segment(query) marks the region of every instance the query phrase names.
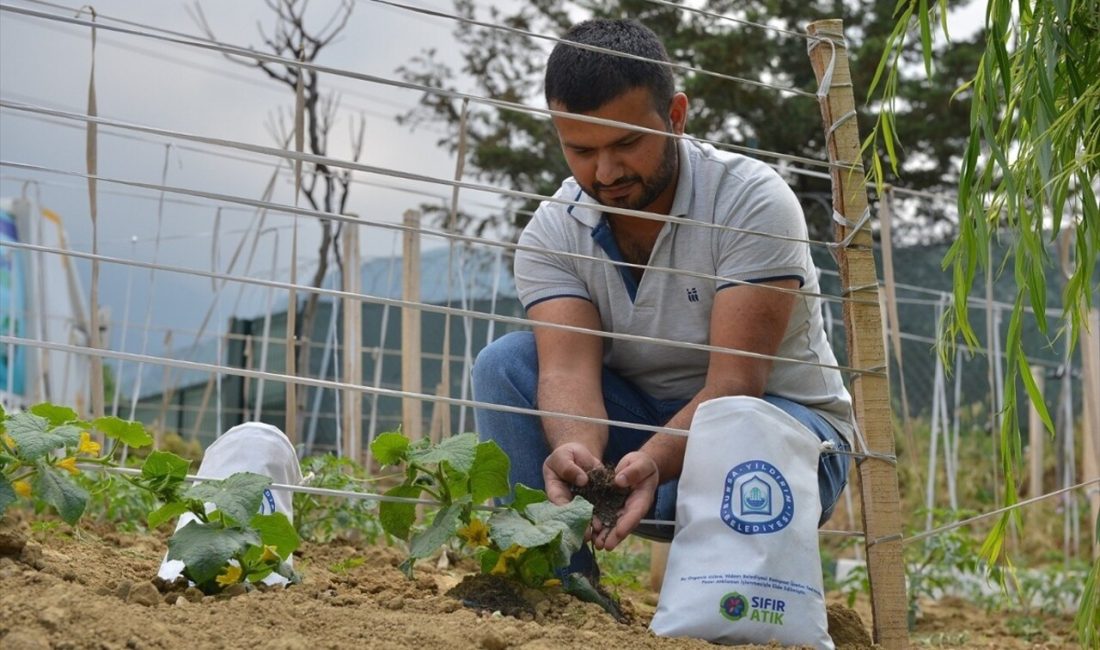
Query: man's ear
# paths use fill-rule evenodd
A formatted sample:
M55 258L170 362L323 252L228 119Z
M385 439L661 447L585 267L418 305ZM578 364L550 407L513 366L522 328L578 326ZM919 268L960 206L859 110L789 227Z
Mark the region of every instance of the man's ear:
M678 92L671 99L669 110L669 120L673 133L680 135L684 133L686 125L688 106L688 99L685 93Z

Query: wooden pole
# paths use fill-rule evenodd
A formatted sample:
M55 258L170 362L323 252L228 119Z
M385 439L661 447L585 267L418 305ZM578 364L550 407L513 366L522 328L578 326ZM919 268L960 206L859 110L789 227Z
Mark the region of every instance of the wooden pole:
M362 385L361 337L362 333L361 321L362 317L361 300L345 297L343 305L343 351L342 360L344 381L355 386ZM361 430L362 392L349 388L344 394L342 405L342 423L343 449L346 456L358 462L362 462L362 437ZM361 269L359 249L359 225L350 223L343 228L344 250L343 286L345 291L357 296L361 293Z
M649 585L651 590L659 593L661 590L667 566L670 544L665 542L657 542L651 542L651 555Z
M430 439L433 444L439 443L443 438L450 436L449 415L450 405L446 402L436 402L432 405L429 431ZM449 390L445 382L441 381L436 386L435 394L440 397L446 397Z
M421 312L418 308L402 307L402 391L416 393L422 393L421 370ZM408 303L420 303L420 214L413 209L404 213L404 225L411 230L405 231L403 243L403 299ZM403 414L402 423L403 433L411 439L415 440L423 437L421 400L407 397L403 399Z
M1045 440L1048 434L1036 407L1029 402L1028 428L1029 432L1028 462L1029 466L1029 498L1035 498L1043 494L1043 467ZM1045 379L1043 369L1039 367L1031 367L1032 377L1038 388L1041 395L1043 392Z
M812 22L807 30L810 35L809 54L820 88L819 99L824 125L832 178L834 211L854 227L837 224L836 237L844 244L837 249L843 296L860 301L843 303L847 334L849 365L872 372L852 375L852 395L857 423L871 452L891 456L895 454L883 341L882 322L870 224L863 219L868 206L864 175L860 161L860 140L855 114L855 103L842 20L832 19ZM908 647L906 587L902 551L902 531L896 465L870 457L858 465L872 609L874 641L888 650Z
M1093 309L1088 314L1087 329L1080 332L1082 363L1083 418L1082 435L1082 481L1089 481L1100 477L1100 401L1097 397L1100 393L1100 311ZM1097 540L1095 523L1100 515L1100 493L1095 486L1091 486L1087 492L1091 515L1088 528L1093 531L1092 558L1100 557L1100 539Z

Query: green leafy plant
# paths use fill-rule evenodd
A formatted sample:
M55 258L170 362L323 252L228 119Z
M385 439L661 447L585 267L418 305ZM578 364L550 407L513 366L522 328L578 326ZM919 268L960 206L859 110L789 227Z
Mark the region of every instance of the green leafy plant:
M299 544L298 534L284 513L257 514L271 479L252 473L237 473L223 480L212 480L185 487L190 461L166 451L153 451L145 459L139 477L120 480L153 495L161 504L145 518L150 530L182 515L193 519L174 533L168 543L168 558L184 562L183 575L209 594L239 582L256 583L274 572L296 581L297 577L286 562ZM74 524L84 513L91 494L74 479L80 472L77 463L117 467L114 455L121 443L135 448L151 445L153 438L142 424L106 416L86 423L70 408L44 403L21 413L9 414L0 409L0 515L20 497L32 500L37 508L52 507L65 523ZM101 444L92 440L96 433L111 441L110 449L101 455ZM114 484L106 480L93 489L108 495ZM149 503L135 497L132 502Z
M408 542L410 556L400 567L409 576L416 560L427 557L456 536L459 528L470 525L475 506L489 499L506 495L509 490L508 481L509 459L494 442L478 442L476 434L468 433L447 438L433 446L427 439L414 443L400 433L381 433L371 444L372 454L382 466L403 465L405 469L402 483L386 491L384 496L415 499L425 494L440 505L429 527L414 533L413 526L417 518L416 503L384 501L379 505L379 519L386 533Z
M409 557L400 567L409 576L414 563L457 539L478 556L482 575L501 577L530 588L561 588L583 600L598 603L617 618L622 616L615 602L578 574L564 575L572 555L580 549L594 509L590 503L578 496L566 505L550 504L544 491L517 484L511 504L485 518L475 513L479 503L508 494L508 458L493 441L478 443L475 433L456 435L432 446L429 441L411 442L400 433L385 433L377 437L370 448L381 465L404 465L404 480L384 495L412 500L426 495L439 505L427 527L413 533L417 517L416 502L383 502L380 506L380 520L386 533L409 542Z
M968 299L982 272L999 275L1010 266L995 267L988 248L996 240L1007 241L1016 287L1003 346L1006 356L1002 372L1005 391L998 437L1000 487L1004 506L1018 503L1017 479L1023 460L1018 420L1017 384L1021 384L1048 431L1055 430L1041 393L1030 373L1022 335L1025 313L1032 312L1043 335L1050 331L1047 316L1047 286L1045 270L1053 264L1047 243L1057 241L1061 232L1072 233L1072 254L1067 253L1060 320L1070 350L1086 328L1096 292L1095 269L1100 253L1100 206L1094 184L1100 169L1100 122L1095 115L1100 92L1100 12L1095 1L1073 0L1030 3L1007 0L986 0L985 49L970 77L955 93L971 98L969 139L961 161L958 197L959 226L955 241L943 262L953 272L954 300L944 316L940 350L945 360L952 358L959 340L972 350L980 346L969 316ZM945 38L949 19L946 0L899 0L894 11L896 21L868 90L868 103L878 102L883 109L862 148L872 156L868 178L883 190L883 166L877 144L883 144L892 167L897 171L897 130L893 128L898 98L896 79L907 37L919 28L926 77L933 77L934 16L938 14ZM1092 562L1076 622L1079 640L1086 646L1097 646L1100 617L1100 559ZM1020 510L1006 510L989 532L979 552L990 564L1010 561L1005 542L1011 525L1021 528Z
M98 418L90 422L80 419L75 410L43 402L24 412L8 414L0 407L0 515L21 497L32 501L37 510L50 507L67 523L74 524L83 514L89 498L89 492L73 479L81 472L76 463L114 465L114 456L121 443L135 448L152 444L152 438L141 424L109 416ZM102 445L93 439L101 435L111 442L107 453L101 453Z
M937 599L949 588L961 586L968 578L975 578L980 575L983 564L978 556L975 540L962 529L954 529L928 538L918 545L907 547L906 568L908 583L908 621L910 629L914 628L920 609L920 598ZM964 518L974 513L965 511L933 510L934 521L939 521L945 518Z
M482 574L504 575L533 588L561 584L556 576L569 564L570 558L584 543L585 531L592 517L592 504L577 496L569 504L557 505L548 502L545 492L518 484L516 488L516 497L507 509L493 513L488 519L486 532L482 535L474 523L474 529L459 532L466 544L479 545Z
M296 582L298 578L287 561L301 542L294 527L284 513L257 514L271 478L247 472L237 473L221 480L209 480L184 488L184 482L191 462L171 453L158 451L150 453L142 467L141 475L132 481L153 493L163 504L148 515L147 522L150 530L180 516L188 516L192 520L174 532L168 542L168 559L180 560L185 566L183 575L208 594L237 583L257 583L274 572Z
M321 544L339 538L354 540L360 539L374 545L384 534L378 516L378 508L375 502L362 499L323 496L305 493L294 493L293 505L298 533L302 538ZM363 484L374 479L367 477L363 467L351 459L326 454L304 458L300 464L310 486L340 490L356 490Z

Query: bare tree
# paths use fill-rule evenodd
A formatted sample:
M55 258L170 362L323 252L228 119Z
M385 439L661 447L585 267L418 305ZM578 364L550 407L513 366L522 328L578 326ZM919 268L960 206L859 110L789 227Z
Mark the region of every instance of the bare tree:
M313 31L305 24L310 0L263 0L275 15L274 26L257 25L264 47L273 55L310 64L346 27L354 6L353 0L342 0L320 29ZM270 78L284 84L296 95L301 80L303 98L304 140L309 153L327 158L330 134L336 122L340 99L336 93L322 90L317 72L292 63L280 64L226 54L227 58L242 65L257 68ZM349 198L352 173L349 169L334 169L326 163L303 165L300 194L313 210L344 215ZM328 271L331 258L340 271L344 270L339 246L342 223L320 218L321 238L317 251L318 263L310 285L319 288ZM297 344L295 358L298 372L308 372L310 365L311 337L317 312L318 293L310 292L295 320L297 324L293 337ZM292 141L295 111L278 110L268 126L273 138L280 144ZM350 127L352 160L357 161L362 153L366 119L361 115ZM192 15L210 39L216 38L197 1ZM307 391L295 387L298 418L295 431L301 428Z

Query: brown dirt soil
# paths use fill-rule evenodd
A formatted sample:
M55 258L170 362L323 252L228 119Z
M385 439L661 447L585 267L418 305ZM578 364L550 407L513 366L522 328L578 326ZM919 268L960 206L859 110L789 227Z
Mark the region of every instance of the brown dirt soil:
M630 624L617 623L599 607L561 595L551 596L518 619L466 608L444 594L470 573L469 567L440 569L430 562L418 563L413 581L407 580L396 568L403 556L396 548L305 544L295 564L304 577L303 584L279 591L253 591L231 598L204 597L194 591L161 594L150 581L166 548L162 537L117 533L89 527L71 528L60 526L31 534L25 523L8 521L0 525L0 566L0 646L7 650L48 649L260 648L318 650L328 648L430 649L434 648L552 650L571 648L675 649L715 647L699 640L656 638L646 630L657 596L644 592L623 594L624 604L633 614ZM990 617L961 601L928 605L914 638L938 647L987 648L1039 648L1070 647L1061 644L1069 630L1068 618L1044 628L1045 639L1036 644L1008 635L1005 616ZM869 648L860 616L870 616L832 603L829 618L841 650Z
M629 491L614 485L615 474L612 469L604 467L596 467L587 473L588 482L582 487L573 486L571 492L582 497L593 505L593 516L601 522L605 528L610 529L617 523L619 511L625 504Z

